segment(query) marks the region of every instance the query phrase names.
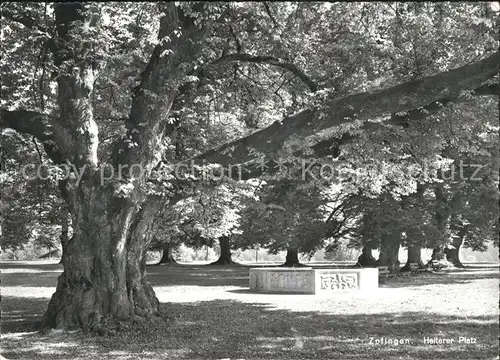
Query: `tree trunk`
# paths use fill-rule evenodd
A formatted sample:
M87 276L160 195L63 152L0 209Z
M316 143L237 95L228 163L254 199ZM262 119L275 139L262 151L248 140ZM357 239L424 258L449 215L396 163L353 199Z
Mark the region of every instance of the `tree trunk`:
M62 210L62 216L61 223L62 227L60 239L61 243L61 259L59 263L59 264L63 264L66 252L67 244L69 240L68 234L69 232L69 222L70 220L68 207L65 203Z
M461 243L459 246L454 249L445 249L445 251L446 259L456 267L458 267L463 268L464 266L461 262L459 258L459 249L461 245ZM456 246L454 243L453 246Z
M434 187L435 201L434 218L437 230L437 237L434 244L435 249L442 249L443 245L447 244L449 237L449 231L450 208L448 200L445 194L443 185L440 183Z
M465 225L464 227L460 228L460 229L456 237L453 238L452 245L455 248L449 248L445 249L445 253L447 260L451 263L456 267L458 267L463 268L464 266L461 262L459 258L459 251L467 232L467 229Z
M373 257L372 252L374 247L373 240L373 225L374 227L373 218L373 213L365 211L363 215L362 241L363 244L362 253L359 257L356 265L362 267L375 267L377 260Z
M109 158L112 172L98 161L98 128L93 116L92 90L98 67L97 59L88 55L92 46L90 38L72 35L82 33L85 27L92 26L94 18L82 3L56 3L54 10L57 35L54 63L57 69L59 117L50 127L45 122L42 134L49 133L54 138L44 144L57 144L49 154L60 163L70 162L82 177L77 180L71 179L65 184L63 193L72 217L73 237L67 242L64 260L64 271L58 279L57 288L49 303L43 322L46 326L70 329L81 328L85 331L107 331L108 325L120 324L123 319L132 322L157 315L159 303L152 288L145 280L146 262L145 254L154 232L153 221L165 200L146 193L146 182L162 157L164 138L173 132L172 124L166 121L178 89L191 65L185 66L198 57L205 32L199 29L190 17L172 3L160 3L162 14L158 36L161 40L175 29L181 28L181 35L159 43L154 49L147 65L141 75L141 81L132 91L130 113L125 122L126 131L112 145ZM168 56L163 56L166 50L172 53Z
M71 210L74 231L71 240L67 243L64 261L64 272L59 276L57 288L49 303L43 322L45 326L69 329L81 328L85 331L106 332L108 327L118 323L109 320L136 320L140 318L150 318L158 313L158 301L152 288L145 280L145 253L151 239L154 210L152 206L145 206L140 210L131 198L118 198L109 193L113 189L109 186L87 186L83 184L75 195L79 195Z
M158 265L171 264L175 264L177 263L172 254L173 246L171 243L162 243L161 246L163 250L162 258L160 260L158 264Z
M228 265L235 264L235 262L233 261L231 256L230 239L228 236L222 236L219 238L220 254L219 259L216 261L210 264L211 265Z
M371 245L364 245L362 250L362 254L358 257L358 260L356 265L362 267L375 267L377 264L377 260L373 257Z
M379 258L377 261L377 266L387 266L390 273L395 273L399 272L399 262L398 257L400 245L400 234L393 234L388 236L382 241L381 245Z
M408 257L407 261L405 265L401 270L402 271L410 271L411 269L411 264L418 264L419 269L420 268L424 268L424 264L421 258L421 246L417 245L412 245L414 246L408 246Z
M443 260L445 256L444 253L444 248L442 247L436 247L435 249L434 247L431 257L431 261L438 261Z
M298 251L295 249L288 248L287 251L285 263L280 266L287 267L300 267L305 266L299 262L298 255Z

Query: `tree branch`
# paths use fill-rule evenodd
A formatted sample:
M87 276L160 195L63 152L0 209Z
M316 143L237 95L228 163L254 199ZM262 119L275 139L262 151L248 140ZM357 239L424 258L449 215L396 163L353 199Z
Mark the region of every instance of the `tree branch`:
M300 79L312 92L316 92L318 89L318 85L303 71L293 64L272 56L255 56L243 53L238 53L236 54L231 54L224 56L212 63L213 64L219 64L227 62L238 61L242 62L263 63L279 67L285 69L289 71Z
M486 84L475 89L473 95L482 96L494 95L495 96L500 96L500 85L497 83L493 84Z
M267 13L269 17L272 21L275 27L278 27L278 24L276 20L272 14L270 10L269 5L268 6L267 2L263 2L264 8L265 6L266 13Z
M229 164L243 164L249 161L258 160L262 155L269 157L285 150L290 153L298 149L316 145L307 143L307 138L333 127L356 120L367 120L387 116L390 122L401 123L402 119L392 114L408 111L410 115L404 119L407 123L429 115L420 109L426 105L428 111L441 108L440 103L455 100L463 90L475 90L487 80L497 74L500 61L499 52L476 63L467 65L436 75L392 87L378 92L357 94L338 99L327 99L324 106L306 109L268 127L241 139L220 146L190 160L200 163L203 159L207 162L220 164L225 167ZM417 115L418 111L423 114Z
M33 111L19 110L12 110L0 109L0 128L10 128L20 133L31 135L38 139L42 143L47 154L55 164L59 164L63 162L63 158L56 144L50 121L50 117L47 115Z
M231 24L229 24L229 29L232 36L235 41L236 46L236 50L239 54L241 52L242 48L241 43L235 33L233 28Z
M311 144L304 141L308 135L331 124L333 126L354 120L354 118L343 117L344 112L330 113L328 120L319 124L313 123L321 114L321 109L309 109L292 116L246 137L223 145L180 163L203 165L207 163L218 163L224 168L226 176L230 175L227 170L234 165L243 165L242 178L238 178L239 173L233 170L232 177L236 179L244 180L261 176L264 172L262 166L261 155L265 156L266 165L271 169L276 169L280 165L271 157L278 155L284 143L294 135L293 129L300 136L294 140L304 145L292 153L293 156L303 156L303 151L309 147L313 152L312 157L324 157L328 155L336 157L340 154L339 147L355 139L356 135L345 133L339 138L333 137L318 140ZM456 100L462 90L475 90L475 96L489 95L491 89L496 89L495 85L481 85L485 81L496 74L499 64L498 60L499 54L497 53L471 66L467 65L429 78L424 79L426 86L419 87L414 84L423 82L417 81L397 86L372 94L356 94L339 100L352 112L354 107L362 108L363 104L358 98L379 97L383 94L397 99L406 96L413 92L414 97L412 101L414 108L403 113L400 109L405 105L401 103L393 109L388 105L380 110L380 115L393 111L392 115L388 116L380 122L365 121L361 128L364 131L374 131L383 127L382 123L406 127L439 111L448 104ZM440 98L425 105L424 101L428 101L427 92L439 94L434 87L439 88L443 86L447 87L449 96ZM187 196L180 191L175 191L169 199L170 204L174 204ZM181 188L190 186L190 181L181 182L177 183ZM398 93L402 87L408 90L403 94ZM382 104L392 104L386 100Z
M141 75L141 83L133 90L131 112L126 122L127 134L115 147L113 151L113 159L115 163L129 164L142 163L146 172L156 165L159 160L156 155L161 148L163 137L171 134L175 129L175 125L165 121L171 110L173 102L179 92L179 88L186 74L194 68L195 61L200 52L205 31L200 31L193 18L188 15L179 7L175 6L173 2L159 3L160 9L163 13L158 34L159 43L155 48L146 67ZM196 3L193 7L193 11L202 11L203 3ZM135 145L130 148L129 144Z

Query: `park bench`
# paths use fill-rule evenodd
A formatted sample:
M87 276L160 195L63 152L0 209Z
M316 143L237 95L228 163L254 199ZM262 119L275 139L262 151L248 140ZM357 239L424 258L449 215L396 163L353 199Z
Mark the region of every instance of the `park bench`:
M433 271L439 271L446 267L446 266L442 261L438 260L431 260L428 265L430 265Z
M379 277L384 277L384 278L389 276L390 272L387 266L380 266L378 267L379 273Z
M419 264L417 263L410 263L409 268L410 268L410 272L417 272L419 269Z

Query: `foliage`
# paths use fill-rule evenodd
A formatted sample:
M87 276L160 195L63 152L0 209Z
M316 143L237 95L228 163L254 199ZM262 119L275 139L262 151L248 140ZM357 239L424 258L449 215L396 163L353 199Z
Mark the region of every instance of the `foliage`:
M2 249L15 252L27 248L33 256L41 251L36 248L51 250L60 246L59 241L61 230L61 210L64 205L60 197L56 182L50 173L51 167L47 162L35 140L19 134L10 134L7 130L0 134L0 141L2 145L2 171L0 179L0 186L2 194L0 202L2 213L1 243ZM23 170L30 179L28 181L24 175ZM32 165L25 169L25 165ZM36 176L38 171L41 176Z
M307 184L302 184L292 180L282 180L272 183L262 183L256 193L258 200L248 203L241 211L240 234L235 243L244 249L260 246L269 249L270 254L274 254L281 250L293 249L311 255L318 249L324 246L328 249L334 248L340 239L350 233L352 224L357 214L352 203L352 197L332 191L328 188Z

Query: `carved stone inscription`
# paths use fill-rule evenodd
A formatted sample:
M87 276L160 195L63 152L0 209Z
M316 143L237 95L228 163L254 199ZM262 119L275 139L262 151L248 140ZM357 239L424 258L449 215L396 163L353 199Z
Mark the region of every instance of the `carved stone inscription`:
M342 274L338 273L336 274L330 274L320 275L320 286L321 290L345 290L354 289L358 288L358 279L357 274L353 273L354 274Z
M309 276L307 273L289 272L275 272L270 274L271 289L276 290L298 289L302 289L308 287L310 283Z

